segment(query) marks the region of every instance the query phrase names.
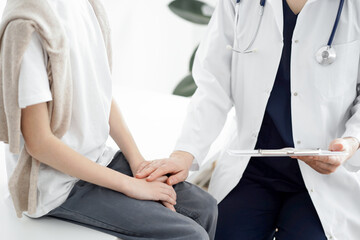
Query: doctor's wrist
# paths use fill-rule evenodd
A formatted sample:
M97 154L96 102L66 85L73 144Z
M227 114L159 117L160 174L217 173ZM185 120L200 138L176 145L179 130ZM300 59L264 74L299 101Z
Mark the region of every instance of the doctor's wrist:
M188 168L189 170L192 165L194 158L195 157L191 154L187 152L183 151L174 151L170 156L170 158L176 160L176 161L180 161L184 162L187 168Z
M353 147L353 148L355 151L359 149L360 147L360 142L357 138L353 137L344 137L346 138L342 138L348 141L350 141L350 142Z

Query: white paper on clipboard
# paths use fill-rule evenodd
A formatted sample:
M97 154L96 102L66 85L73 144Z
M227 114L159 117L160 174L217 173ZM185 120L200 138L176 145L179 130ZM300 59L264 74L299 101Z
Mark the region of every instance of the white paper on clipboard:
M228 150L227 153L232 156L236 156L241 157L239 156L261 157L271 157L304 156L345 156L349 153L343 152L332 151L317 149L302 149L288 148L284 148L282 149L273 149L245 150Z

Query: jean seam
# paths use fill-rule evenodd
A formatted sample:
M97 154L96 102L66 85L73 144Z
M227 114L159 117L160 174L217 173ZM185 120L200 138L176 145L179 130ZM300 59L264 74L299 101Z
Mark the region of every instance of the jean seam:
M59 208L63 210L68 212L77 214L85 219L92 221L101 225L105 228L112 231L115 231L122 234L130 235L138 237L145 237L141 235L124 229L117 227L99 220L93 218L85 215L79 212L72 210L66 208L66 207L61 206L57 208ZM96 227L95 225L94 227Z
M195 221L199 224L201 225L200 218L200 214L199 214L195 212L190 211L185 208L179 206L175 206L175 207L177 211L178 212L189 217Z

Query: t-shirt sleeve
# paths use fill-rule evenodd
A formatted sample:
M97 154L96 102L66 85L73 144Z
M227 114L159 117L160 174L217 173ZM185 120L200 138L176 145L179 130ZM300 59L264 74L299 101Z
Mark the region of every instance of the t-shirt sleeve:
M19 93L18 100L20 108L25 108L32 105L50 101L52 101L52 97L50 89L48 77L46 69L47 61L47 54L42 45L40 37L38 33L34 32L30 43L27 49L24 54L21 66L19 78Z

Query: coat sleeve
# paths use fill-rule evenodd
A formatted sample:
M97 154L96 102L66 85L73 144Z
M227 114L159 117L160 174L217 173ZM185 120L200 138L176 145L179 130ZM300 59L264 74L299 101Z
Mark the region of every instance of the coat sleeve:
M346 122L346 128L345 132L342 137L354 137L358 139L360 142L360 59L359 62L358 72L357 91L357 96L351 109L351 115L350 119ZM346 162L344 166L349 170L355 172L360 171L360 150L358 150L353 157Z
M232 51L226 48L227 45L232 45L234 41L234 30L235 0L219 0L219 1L208 27L205 37L201 43L195 58L193 73L194 78L198 88L193 96L189 106L187 116L184 123L182 131L176 145L175 150L185 151L191 153L195 158L192 168L192 170L197 170L205 158L212 144L223 128L229 111L233 107L233 102L231 98L231 69Z

